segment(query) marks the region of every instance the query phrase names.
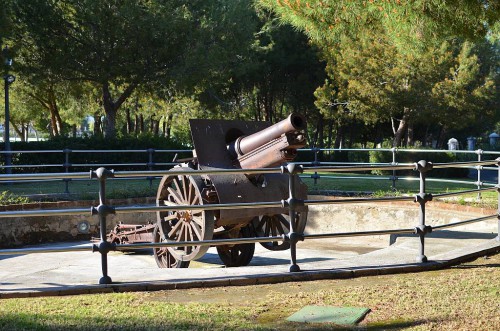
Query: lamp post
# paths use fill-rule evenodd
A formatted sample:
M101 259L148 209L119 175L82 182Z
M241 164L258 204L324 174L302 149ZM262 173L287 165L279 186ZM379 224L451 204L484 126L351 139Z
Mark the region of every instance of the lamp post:
M12 59L9 55L9 50L7 46L2 50L5 63L5 73L4 77L5 86L4 84L5 92L5 112L4 135L5 157L6 174L12 174L11 164L11 160L12 156L10 152L11 152L10 139L10 121L9 98L9 87L15 80L15 76L9 74L9 69L12 64Z

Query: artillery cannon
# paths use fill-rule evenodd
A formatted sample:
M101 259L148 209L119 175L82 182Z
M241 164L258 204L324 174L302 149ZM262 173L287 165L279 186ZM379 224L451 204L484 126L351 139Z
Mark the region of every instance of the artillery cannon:
M189 121L194 147L193 156L172 170L250 169L274 167L294 159L298 148L305 146L304 130L306 123L304 117L294 113L284 120L271 126L266 122L256 122L194 119ZM157 213L157 220L153 232L154 242L194 241L216 239L280 236L289 232L290 224L287 214L289 208L281 207L267 207L256 209L186 210L162 211ZM176 206L277 201L288 199L288 176L281 174L251 175L231 173L222 175L168 175L163 177L157 191L157 206ZM191 261L203 257L209 246L176 247L154 248L154 257L159 267L176 268L188 267ZM241 266L249 264L254 255L255 243L240 244L217 246L218 255L226 266ZM296 215L298 231L303 232L307 218L307 207L298 208ZM284 250L290 247L289 242L268 242L260 244L270 250ZM306 199L307 187L300 181L295 185L298 189L297 198Z
M305 146L305 139L302 131L305 129L305 120L301 115L292 114L286 119L272 126L265 122L225 121L221 120L190 120L190 125L194 147L193 158L174 168L174 170L251 169L277 166L284 162L293 160L296 154L296 149ZM153 234L154 242L175 241L191 241L261 236L275 236L289 233L290 224L285 215L289 209L281 207L254 209L223 209L215 211L204 210L178 210L166 212L158 212L156 225ZM267 175L224 174L226 175L167 175L162 178L157 193L157 205L177 206L222 203L245 203L263 201L277 201L288 198L288 177L280 174ZM187 267L191 261L202 257L210 247L204 246L190 246L175 248L154 248L155 259L159 267ZM218 255L226 266L238 266L247 265L253 258L255 243L217 246ZM272 250L289 249L289 242L262 243L265 248ZM299 231L303 230L307 217L307 207L297 212ZM301 183L296 183L299 188L298 198L306 198L307 188Z

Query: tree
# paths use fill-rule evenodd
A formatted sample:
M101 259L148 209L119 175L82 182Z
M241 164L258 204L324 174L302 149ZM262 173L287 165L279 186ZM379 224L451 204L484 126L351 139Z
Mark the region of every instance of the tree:
M428 0L416 1L316 1L260 0L261 5L274 11L285 22L304 32L314 44L318 46L327 65L328 79L322 87L316 91L317 105L325 119L336 123L337 135L342 135L347 124L357 120L376 127L381 123L386 123L389 117L392 121L395 147L401 145L404 134L411 145L415 125L430 118L436 119L437 100L432 96L433 85L442 79L452 62L452 54L449 49L439 49L448 37L460 36L481 41L500 16L500 4L496 1L471 1L461 0L451 3ZM336 146L341 138L337 137Z
M138 86L161 82L186 81L186 73L195 67L192 60L202 53L200 48L208 46L208 54L212 46L206 42L218 43L226 36L238 31L235 21L233 30L221 31L219 21L226 22L224 16L238 7L245 5L242 1L217 0L207 1L189 1L185 0L161 1L111 0L106 1L80 0L51 1L37 0L27 2L19 0L14 2L14 8L17 19L16 32L21 44L19 48L26 67L30 70L62 80L71 81L90 82L100 89L101 101L106 117L106 136L113 137L116 133L116 125L117 112L126 100L131 96ZM210 64L196 68L204 73L213 68Z
M459 43L455 48L454 56L450 65L440 81L435 84L432 89L432 96L436 101L435 113L431 114L431 118L440 124L442 133L452 131L456 132L467 128L468 135L481 134L484 130L491 129L493 123L499 119L498 108L500 104L500 94L498 88L500 84L500 74L498 70L500 62L500 50L498 46L486 41L476 44L468 42ZM443 145L445 139L442 134L440 144Z
M500 3L495 0L472 1L468 0L457 0L452 2L428 0L408 1L391 1L375 0L335 1L313 0L304 1L282 0L259 0L260 5L276 12L283 21L305 32L312 41L324 49L332 47L343 37L358 39L362 38L366 33L383 33L393 45L403 52L413 52L431 43L440 43L443 37L454 36L458 35L471 38L485 37L490 27L500 18Z
M254 15L254 23L248 26L253 28L252 38L248 40L246 52L241 52L244 56L239 66L229 67L227 71L228 77L212 82L202 92L200 99L210 109L214 109L217 114L213 117L233 118L247 120L263 120L273 122L282 119L292 112L296 112L306 115L310 124L310 131L314 131L316 118L318 113L314 106L314 100L313 91L320 85L324 78L324 65L318 58L317 49L309 44L307 37L289 26L281 25L275 15L267 10L258 8Z

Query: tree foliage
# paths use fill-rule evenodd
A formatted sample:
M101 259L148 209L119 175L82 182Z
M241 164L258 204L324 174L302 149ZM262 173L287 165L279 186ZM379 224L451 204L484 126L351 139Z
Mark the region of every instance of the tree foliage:
M429 145L436 140L442 143L451 134L463 137L493 129L499 120L499 71L500 9L498 1L482 0L448 2L439 0L395 1L369 0L364 1L276 0L245 1L241 0L140 0L61 0L5 0L0 12L0 39L15 55L13 70L17 77L11 95L12 125L20 134L28 124L50 132L50 136L67 135L88 115L94 116L93 130L95 135L140 135L148 131L159 136L190 141L188 118L213 118L278 121L291 112L303 113L308 119L308 139L312 147L340 147L344 142L377 143L389 138L395 146L418 143Z
M431 42L439 41L444 37L459 35L466 37L475 38L486 35L489 26L497 22L500 16L500 3L495 0L458 0L451 2L436 0L397 0L393 1L377 0L336 1L314 0L303 1L295 0L259 0L261 5L277 12L283 21L289 23L307 34L317 44L324 47L333 46L343 37L358 39L374 31L383 33L395 45L402 51L415 50Z
M54 1L37 0L33 1L14 1L14 8L17 19L15 39L22 40L19 54L26 69L41 76L68 81L90 82L101 91L100 101L106 114L106 135L114 137L117 111L133 93L139 85L179 83L188 83L196 77L207 77L222 61L212 61L217 58L211 54L217 50L220 59L228 60L221 53L218 45L228 40L234 45L238 30L237 21L227 22L226 15L232 19L231 13L243 6L245 2L216 0L210 1L153 1L117 0L109 1L77 0ZM210 55L210 59L199 59L203 54Z

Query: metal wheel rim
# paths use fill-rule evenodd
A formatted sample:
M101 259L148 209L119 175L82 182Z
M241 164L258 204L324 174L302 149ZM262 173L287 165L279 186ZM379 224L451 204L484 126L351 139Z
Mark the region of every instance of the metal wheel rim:
M161 248L153 248L154 257L158 267L163 268L187 268L191 262L187 261L181 261L176 259L170 252L166 246ZM160 231L157 225L154 229L153 234L154 242L165 242L161 238Z
M176 211L158 212L157 222L161 240L168 241L195 241L212 239L214 227L214 214L212 211L194 210L174 210ZM178 175L176 176L164 176L159 187L157 197L157 206L167 205L169 206L182 205L203 205L203 200L201 194L203 183L201 177L197 176ZM208 246L189 246L185 247L168 247L167 249L174 258L180 261L188 261L200 258L204 255L209 248ZM181 169L192 170L188 168L179 168Z
M274 215L263 215L256 218L253 222L254 228L256 233L258 237L268 237L281 236L289 233L290 229L290 224L288 220L281 214ZM277 251L289 249L290 245L288 242L275 241L274 242L270 242L260 243L265 249Z

